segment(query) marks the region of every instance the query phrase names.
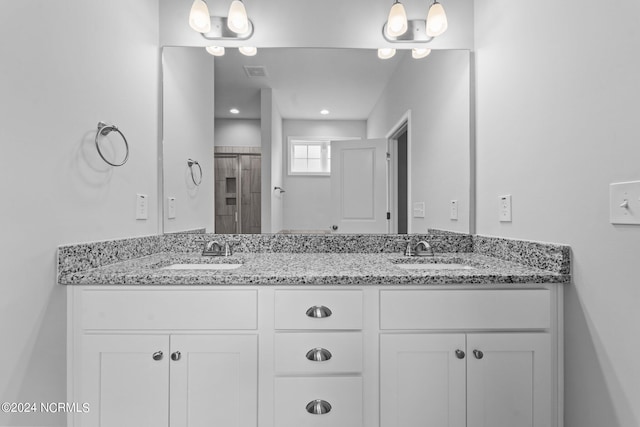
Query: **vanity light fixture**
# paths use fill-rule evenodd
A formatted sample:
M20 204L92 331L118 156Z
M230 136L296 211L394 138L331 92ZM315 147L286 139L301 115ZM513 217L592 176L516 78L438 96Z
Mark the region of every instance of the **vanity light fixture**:
M441 4L436 0L430 7L428 13L426 24L426 34L431 37L439 36L445 32L448 27L448 23L445 11Z
M257 53L257 48L252 46L244 46L239 48L240 53L241 53L246 56L255 56Z
M229 29L237 34L243 34L247 32L249 28L247 12L245 6L241 0L233 0L230 6L227 19L227 26Z
M223 56L225 53L225 48L220 46L209 46L205 48L208 53L214 56Z
M396 0L391 9L390 10L385 29L387 35L393 37L397 37L405 33L408 28L408 24L406 12L403 4Z
M240 111L236 108L232 108L228 111L232 114L239 114Z
M388 59L393 57L396 53L396 49L392 48L381 48L379 49L378 50L378 57L381 59Z
M204 0L195 0L192 5L189 17L189 24L191 28L198 32L203 33L207 33L211 31L211 22L209 10L207 5Z
M415 59L419 59L424 58L430 54L431 53L431 49L427 48L413 48L412 51L412 57Z

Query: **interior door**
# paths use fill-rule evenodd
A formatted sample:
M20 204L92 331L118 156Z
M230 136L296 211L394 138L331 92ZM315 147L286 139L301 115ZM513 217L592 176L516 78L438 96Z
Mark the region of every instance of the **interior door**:
M337 233L388 233L387 206L387 162L386 157L387 143L386 139L331 141L331 188L332 210L332 230Z

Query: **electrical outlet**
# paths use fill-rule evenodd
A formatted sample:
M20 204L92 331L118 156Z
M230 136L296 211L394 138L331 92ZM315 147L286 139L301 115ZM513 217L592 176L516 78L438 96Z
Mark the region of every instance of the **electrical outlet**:
M504 195L499 197L499 222L512 222L512 199L511 195Z
M451 200L450 205L450 219L453 220L458 220L458 201L456 200Z
M640 181L627 182L615 183L610 184L610 222L613 224L630 224L635 225L640 224Z
M148 196L143 194L136 194L136 220L148 220Z
M413 203L413 217L416 218L424 218L425 216L425 203L423 202L417 202Z
M167 197L168 217L168 219L175 219L176 217L176 198L174 197Z

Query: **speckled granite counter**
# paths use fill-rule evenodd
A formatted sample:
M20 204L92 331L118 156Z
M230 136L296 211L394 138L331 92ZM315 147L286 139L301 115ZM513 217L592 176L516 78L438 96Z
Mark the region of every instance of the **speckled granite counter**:
M59 283L67 285L286 285L371 285L469 284L548 283L566 283L571 280L568 271L555 272L476 253L455 253L439 254L434 258L405 257L397 253L241 253L228 257L202 257L199 253L179 252L160 252L141 257L86 270L69 272L59 276ZM162 268L174 264L195 264L199 263L237 263L243 266L232 270L171 270ZM406 270L398 267L397 263L434 263L456 263L471 267L467 269L424 270Z

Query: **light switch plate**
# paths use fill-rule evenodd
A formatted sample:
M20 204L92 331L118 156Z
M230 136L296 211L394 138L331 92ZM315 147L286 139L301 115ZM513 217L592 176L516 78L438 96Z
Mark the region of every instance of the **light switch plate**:
M413 217L416 218L424 218L425 216L425 203L423 202L417 202L413 203Z
M458 220L458 200L451 200L450 203L450 219L453 220Z
M610 184L610 222L613 224L625 224L640 225L640 181L614 183Z
M176 198L174 197L167 197L168 216L168 219L175 219L176 217Z
M136 194L136 220L144 220L148 219L148 196L143 194Z
M511 195L504 195L499 197L499 222L512 222L512 199Z

